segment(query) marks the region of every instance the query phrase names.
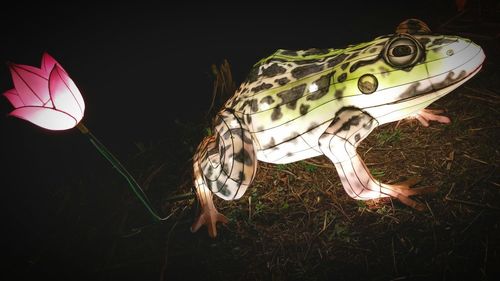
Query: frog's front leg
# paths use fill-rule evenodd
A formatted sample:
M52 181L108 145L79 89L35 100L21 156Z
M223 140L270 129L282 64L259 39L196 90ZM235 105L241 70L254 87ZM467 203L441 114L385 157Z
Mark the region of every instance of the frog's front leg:
M440 123L449 124L451 121L447 116L439 115L445 111L443 110L423 109L422 109L413 116L424 126L427 127L429 126L429 121L436 121Z
M412 180L391 185L382 183L374 179L363 161L357 153L356 148L359 144L379 124L376 120L368 114L358 109L348 108L339 112L331 124L319 139L319 145L322 152L334 163L345 190L352 198L360 200L366 200L390 196L397 198L403 203L416 209L423 210L425 206L409 198L410 196L435 190L432 188L409 188L417 182Z
M201 207L201 211L191 228L193 232L197 231L201 226L206 225L210 236L216 238L217 232L216 226L217 222L228 223L228 219L218 212L213 202L212 193L214 193L221 198L227 200L232 200L239 199L244 193L254 178L257 166L257 161L250 133L240 119L230 111L223 111L216 116L214 131L214 135L205 138L198 147L193 159L194 181L197 197Z

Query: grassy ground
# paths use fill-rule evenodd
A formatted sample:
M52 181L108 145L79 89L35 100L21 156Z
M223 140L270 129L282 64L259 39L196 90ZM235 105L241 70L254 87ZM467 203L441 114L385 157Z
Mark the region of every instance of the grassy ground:
M389 199L362 202L351 199L343 190L333 165L324 156L286 165L260 164L254 184L240 201L226 202L215 198L216 206L231 220L227 226L220 225L218 239L210 239L204 228L194 235L188 230L195 216L194 199L170 202L163 199L173 195L191 192L191 166L189 158L204 133L204 126L179 123L176 128L177 135L184 136L182 141L166 140L148 144L138 143L139 153L127 163L156 206L171 217L165 222L144 227L138 232L132 228L149 223L144 210L126 189L118 199L88 194L86 185L95 179L85 179L71 189L72 193L61 191L57 216L66 230L55 233L46 248L30 258L30 265L22 267L35 274L64 276L66 280L362 280L496 280L500 275L500 176L499 172L500 80L498 45L491 45L487 53L488 59L481 73L451 94L433 104L431 108L445 108L453 123L446 125L434 123L426 129L417 122L409 120L379 127L362 143L359 151L374 176L383 182L395 182L414 176L423 178L418 186L435 186L438 192L415 198L427 206L427 210L422 212L411 209L397 201ZM101 219L90 221L91 215L70 221L78 208L65 203L77 192L81 202L108 206L100 213ZM102 186L120 186L124 184L109 170L109 175L100 180ZM102 198L97 203L90 198ZM172 143L179 148L172 150Z

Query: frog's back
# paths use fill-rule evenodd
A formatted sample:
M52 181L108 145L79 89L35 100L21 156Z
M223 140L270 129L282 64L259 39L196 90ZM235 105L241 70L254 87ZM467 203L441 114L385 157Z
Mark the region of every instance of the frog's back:
M316 149L318 139L333 118L335 113L341 106L339 102L343 93L343 88L336 89L334 81L343 82L353 62L365 57L375 57L382 47L379 41L385 41L383 39L349 46L344 49L319 49L315 48L295 51L280 49L270 56L261 60L255 64L246 79L240 86L233 97L226 102L225 107L235 112L246 125L252 136L259 160L275 163L292 162L311 156L322 154ZM298 157L288 157L291 155L281 155L283 151Z
M268 109L272 104L269 103L273 95L277 95L280 91L274 91L274 89L290 89L297 85L297 82L308 76L314 75L326 69L325 64L331 66L335 65L346 57L338 55L342 53L343 49L324 49L313 48L305 50L291 50L279 49L271 55L261 60L255 64L249 73L246 79L240 86L235 93L233 97L226 102L225 107L230 108L243 113L253 113ZM266 99L258 99L264 92Z
M378 53L382 47L379 43L384 42L386 38L380 37L373 41L349 46L344 49L325 48L327 49L314 48L303 50L293 50L279 49L274 53L256 63L249 73L246 79L235 92L234 96L226 102L225 107L244 114L251 114L276 108L286 104L290 107L294 107L294 100L309 95L306 100L315 100L325 95L328 90L329 81L336 79L342 81L342 73L346 71L351 62L364 57L371 57ZM342 71L334 71L339 65ZM365 48L373 44L373 47Z

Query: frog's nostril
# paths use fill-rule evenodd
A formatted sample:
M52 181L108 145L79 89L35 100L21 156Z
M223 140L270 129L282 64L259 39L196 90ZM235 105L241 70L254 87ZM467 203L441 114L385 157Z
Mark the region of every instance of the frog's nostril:
M452 49L448 49L446 52L446 55L451 56L455 53L454 52Z

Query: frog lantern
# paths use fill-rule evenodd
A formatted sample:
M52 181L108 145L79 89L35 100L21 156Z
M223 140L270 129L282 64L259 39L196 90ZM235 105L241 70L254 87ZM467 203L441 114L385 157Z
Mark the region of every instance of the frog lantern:
M431 191L435 188L411 188L417 181L411 180L395 184L384 184L374 178L355 149L377 126L414 116L426 127L429 121L445 123L451 122L447 117L439 115L440 111L425 109L430 104L454 90L479 72L485 58L483 50L469 39L453 36L432 34L426 24L416 19L410 19L401 23L393 34L378 37L369 42L349 46L344 49L312 49L296 51L281 49L256 63L245 80L215 117L214 134L205 138L198 147L193 159L194 183L201 210L191 229L196 231L205 224L211 237L217 236L216 222L227 223L227 219L217 211L212 198L212 193L226 200L234 200L240 198L251 184L256 174L258 160L270 163L285 164L321 155L328 157L334 164L343 186L348 195L355 199L364 200L390 196L415 209L423 210L425 206L409 197Z

